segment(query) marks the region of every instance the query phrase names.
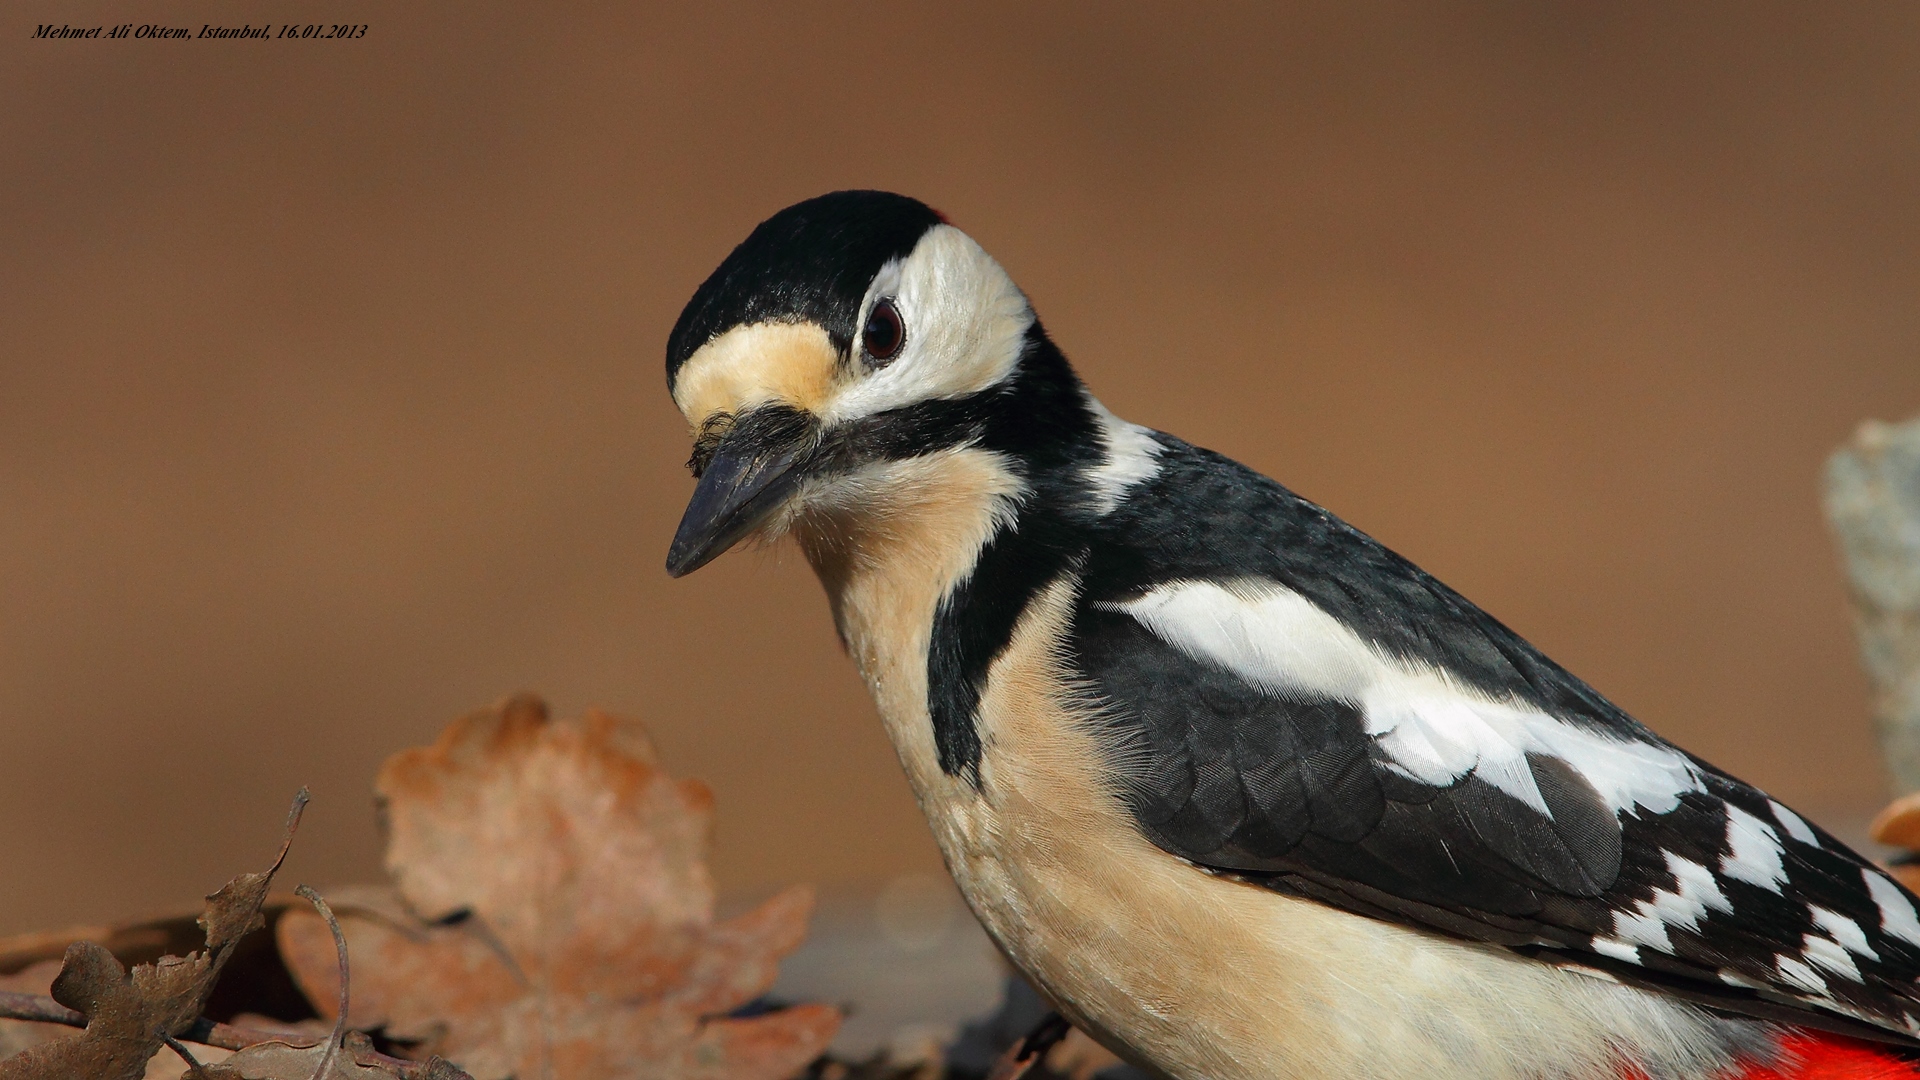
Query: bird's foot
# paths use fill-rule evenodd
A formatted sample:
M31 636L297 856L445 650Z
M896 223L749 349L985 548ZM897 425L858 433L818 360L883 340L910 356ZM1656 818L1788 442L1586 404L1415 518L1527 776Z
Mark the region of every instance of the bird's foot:
M1070 1024L1057 1012L1049 1012L1028 1034L1008 1048L994 1064L986 1080L1016 1080L1023 1076L1072 1030Z

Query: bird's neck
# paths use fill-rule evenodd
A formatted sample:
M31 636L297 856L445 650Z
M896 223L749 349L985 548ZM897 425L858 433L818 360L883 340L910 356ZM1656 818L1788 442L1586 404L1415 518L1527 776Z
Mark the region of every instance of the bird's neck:
M1012 556L1030 531L1047 531L1085 490L1075 477L1100 456L1100 411L1043 336L1029 352L1030 365L1013 385L1000 388L994 407L978 410L967 438L941 449L871 465L837 482L794 518L791 528L825 587L841 638L867 682L917 790L969 772L970 706L929 715L929 684L952 672L930 672L930 650L945 623L970 603L965 583L973 576L1005 576L981 560Z
M935 615L943 598L970 572L982 547L1007 521L1024 492L1023 480L997 454L975 448L940 451L873 469L857 481L864 490L856 507L814 507L795 520L792 531L824 586L840 638L867 684L914 788L923 797L947 786L928 713L928 655Z
M962 400L941 402L935 419L919 418L915 427L919 451L871 463L810 494L788 524L826 588L845 635L852 607L871 602L874 593L910 592L928 622L936 603L971 570L989 540L1015 533L1035 522L1072 512L1083 497L1085 473L1102 461L1102 410L1037 324L1031 329L1020 369L1008 382Z
M999 454L973 447L945 450L872 468L847 483L858 488L858 499L835 500L809 508L794 520L792 532L828 593L837 626L856 660L866 664L868 639L900 641L903 618L925 625L939 599L971 568L980 549L997 530L1012 526L1028 489L1024 478ZM924 625L907 637L925 643ZM889 630L876 634L878 622Z
M1005 382L964 398L942 400L903 410L886 425L910 433L894 455L862 466L809 494L787 524L833 596L859 581L878 573L943 589L966 572L990 537L1067 508L1082 474L1102 458L1101 409L1038 324L1031 325L1018 369Z

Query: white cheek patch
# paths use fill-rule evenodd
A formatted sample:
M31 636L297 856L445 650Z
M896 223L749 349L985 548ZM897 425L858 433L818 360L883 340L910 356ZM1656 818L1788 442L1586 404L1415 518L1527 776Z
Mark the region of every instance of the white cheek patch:
M1629 741L1567 723L1523 702L1495 700L1457 684L1440 670L1421 663L1386 656L1300 594L1267 580L1246 580L1225 585L1198 581L1176 582L1156 588L1137 600L1108 606L1128 614L1187 655L1220 666L1280 696L1304 693L1350 702L1362 710L1367 732L1387 754L1389 766L1411 778L1435 786L1448 786L1469 773L1543 814L1550 814L1527 761L1528 753L1551 754L1579 773L1616 814L1636 809L1655 814L1671 812L1685 793L1702 790L1700 775L1684 754L1659 744Z
M830 423L858 418L925 401L961 397L985 390L1006 379L1016 369L1033 316L1026 299L1002 268L970 237L950 225L930 228L908 256L889 264L877 275L859 312L861 326L876 300L891 297L906 327L906 340L898 355L882 368L851 380L826 402L821 414Z

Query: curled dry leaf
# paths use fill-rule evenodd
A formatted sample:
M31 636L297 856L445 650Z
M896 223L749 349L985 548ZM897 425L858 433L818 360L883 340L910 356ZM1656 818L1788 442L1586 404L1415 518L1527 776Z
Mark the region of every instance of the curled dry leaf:
M290 812L280 853L267 871L240 875L210 897L200 921L207 947L182 957L169 955L128 969L104 945L91 940L71 943L49 990L54 1001L85 1016L86 1026L81 1036L44 1041L0 1062L0 1080L143 1080L150 1060L169 1038L181 1034L199 1018L221 971L241 937L263 924L261 912L271 880L283 862L308 795L301 790Z
M639 726L592 711L580 722L551 723L539 700L522 697L453 723L434 746L399 753L387 762L376 782L390 832L385 864L395 886L385 894L335 892L334 904L352 953L350 1027L376 1029L457 1061L478 1080L515 1076L573 1080L777 1080L794 1075L825 1050L840 1022L837 1010L815 1004L733 1017L773 983L779 958L802 942L812 901L807 889L786 891L744 916L716 924L713 885L705 863L712 798L702 783L668 777ZM282 954L317 1010L332 1014L338 987L333 942L322 919L291 912L277 925Z

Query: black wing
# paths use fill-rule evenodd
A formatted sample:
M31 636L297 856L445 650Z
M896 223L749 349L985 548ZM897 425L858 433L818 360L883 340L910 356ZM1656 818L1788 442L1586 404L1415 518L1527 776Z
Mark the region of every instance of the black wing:
M1079 672L1108 699L1117 760L1130 761L1125 786L1140 826L1161 848L1208 868L1362 913L1614 971L1730 1010L1910 1041L1919 1033L1920 930L1911 896L1854 852L1758 791L1671 747L1455 593L1333 516L1230 461L1169 439L1159 473L1105 521L1105 539L1086 554L1073 638ZM1365 699L1259 678L1148 622L1127 605L1158 590L1214 584L1244 589L1250 575L1305 598L1396 664L1440 671L1467 701L1501 701L1562 727L1574 750L1534 745L1500 778L1483 769L1435 779L1395 757ZM1687 771L1687 788L1666 804L1633 805L1596 787L1648 755Z

